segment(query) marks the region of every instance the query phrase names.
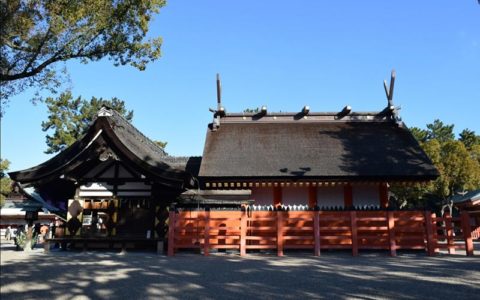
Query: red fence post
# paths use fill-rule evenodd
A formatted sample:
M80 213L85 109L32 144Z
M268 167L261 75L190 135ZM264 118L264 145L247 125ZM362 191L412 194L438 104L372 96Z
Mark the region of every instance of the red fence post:
M168 250L167 255L170 256L174 256L174 247L175 231L176 217L175 210L176 209L172 208L171 209L169 212L169 218L168 237Z
M240 223L240 256L245 256L246 254L246 243L247 223L247 216L246 207L242 207L242 211Z
M283 212L281 211L276 211L277 217L277 256L283 256L283 246L284 242L283 235Z
M203 213L205 214L205 219L204 238L204 256L208 256L209 255L210 239L210 212L211 211L207 210Z
M436 243L434 239L434 234L432 226L433 226L432 219L432 215L430 211L425 211L424 216L425 220L425 224L427 240L427 252L429 256L434 256L435 254L435 245Z
M474 250L472 237L471 230L470 219L469 215L467 211L462 211L461 216L461 223L465 244L466 253L469 257L474 255Z
M353 256L357 256L358 254L358 245L357 230L356 211L352 211L350 212L351 230L351 234L352 250L352 254Z
M320 230L319 215L319 211L315 210L313 212L314 219L313 217L314 235L314 244L315 242L314 251L314 256L320 256Z
M388 231L389 237L389 245L390 255L392 256L396 256L397 254L396 250L397 248L396 244L395 231L395 225L394 212L392 211L388 211L387 214Z
M444 214L445 229L447 241L448 251L449 254L455 254L455 250L453 232L454 232L453 229L452 216L448 213Z

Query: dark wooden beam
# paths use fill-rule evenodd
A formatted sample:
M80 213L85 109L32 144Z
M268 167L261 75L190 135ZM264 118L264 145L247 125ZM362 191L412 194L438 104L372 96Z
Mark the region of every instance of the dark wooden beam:
M381 183L379 186L379 194L380 204L381 208L387 208L389 203L388 202L388 187L387 183Z
M272 201L274 206L278 206L279 205L282 203L282 188L278 186L277 187L273 187L273 201Z
M344 186L344 206L347 207L352 207L353 205L353 189L351 185L352 184L348 184Z
M313 186L309 186L308 195L308 200L309 206L310 208L314 208L317 204L317 187Z

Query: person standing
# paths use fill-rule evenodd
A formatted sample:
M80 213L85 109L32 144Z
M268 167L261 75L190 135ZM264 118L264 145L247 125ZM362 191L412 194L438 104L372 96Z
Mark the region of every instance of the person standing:
M5 233L5 237L8 242L11 238L11 234L12 232L11 230L11 226L8 226Z

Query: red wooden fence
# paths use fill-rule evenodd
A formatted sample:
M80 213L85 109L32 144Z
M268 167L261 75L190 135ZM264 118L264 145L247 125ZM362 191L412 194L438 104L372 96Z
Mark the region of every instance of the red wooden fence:
M285 249L311 249L316 256L320 255L322 249L350 249L355 257L360 249L387 249L393 257L398 249L425 249L429 255L433 255L441 249L445 249L452 253L457 249L464 249L468 255L473 255L472 235L467 213L462 214L461 218L453 218L447 215L441 218L429 212L411 211L189 211L175 212L171 211L169 217L168 255L172 256L178 249L202 249L205 256L212 249L231 249L238 250L241 256L254 249L267 249L276 250L278 256L282 256Z
M480 226L478 227L474 227L474 228L471 233L472 234L472 238L475 239L480 239Z

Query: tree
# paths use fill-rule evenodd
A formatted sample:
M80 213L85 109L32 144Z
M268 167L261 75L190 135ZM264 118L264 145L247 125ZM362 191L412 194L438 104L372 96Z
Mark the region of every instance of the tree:
M465 129L460 133L459 137L460 136L459 140L464 144L466 148L470 150L471 149L476 145L480 145L480 136L476 135L475 131L469 130L470 129Z
M448 141L441 146L440 157L440 162L437 166L441 174L441 175L435 182L435 188L433 191L436 195L444 199L445 201L452 197L457 192L462 192L468 190L473 190L480 187L480 166L477 161L472 158L463 143L459 141Z
M6 104L9 97L19 93L28 87L45 88L55 91L61 83L58 63L78 58L83 63L99 60L106 57L113 61L115 66L128 64L140 70L144 70L148 62L154 61L160 57L161 38L145 39L152 16L165 5L165 0L78 0L74 1L60 0L55 1L41 0L33 0L0 1L0 76L2 104Z
M417 141L421 142L425 142L427 141L427 137L428 133L426 130L421 129L417 127L414 127L410 128L410 131Z
M439 178L434 181L427 184L417 184L411 187L395 186L391 189L401 206L430 206L430 208L438 208L442 206L451 206L450 198L457 193L480 188L480 146L474 132L467 129L462 131L459 140L455 140L453 132L454 125L444 125L440 120L436 120L432 123L427 125L427 130L414 127L411 131L415 138L419 141L420 145L436 167L440 174Z
M12 189L12 180L7 176L6 172L8 171L10 163L8 160L0 159L0 207L3 207L6 198L11 191Z
M435 119L433 123L429 124L427 124L427 133L426 140L436 139L441 143L449 141L454 140L455 136L453 132L454 125L453 124L449 125L444 125L442 121Z
M108 100L100 98L92 97L90 101L77 97L75 100L70 92L64 92L57 98L50 97L45 100L48 110L48 121L42 122L42 130L46 132L54 130L52 135L47 134L46 141L48 148L45 153L49 154L58 152L63 150L80 138L86 131L92 122L98 111L103 105L105 105L115 110L129 121L133 119L133 110L128 111L125 107L124 101L114 98Z

